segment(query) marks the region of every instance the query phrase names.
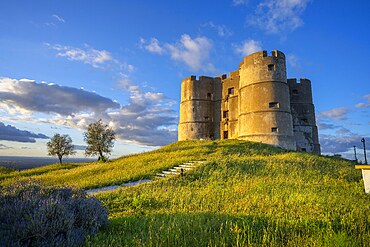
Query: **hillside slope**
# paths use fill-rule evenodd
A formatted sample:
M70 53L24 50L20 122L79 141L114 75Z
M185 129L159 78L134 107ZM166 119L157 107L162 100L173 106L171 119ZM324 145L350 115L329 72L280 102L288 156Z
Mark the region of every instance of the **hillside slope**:
M5 173L0 171L0 184L5 184L10 183L16 179L24 179L31 178L40 180L47 184L53 185L64 184L81 187L87 189L111 185L115 185L146 178L151 178L158 172L163 170L191 160L205 160L210 161L219 160L231 155L268 155L283 152L283 150L260 144L232 140L223 142L217 141L199 141L177 142L154 151L140 154L125 156L107 163L94 162L86 163L80 163L56 164L22 171L11 172Z
M182 177L174 177L132 187L128 187L111 192L96 195L108 209L111 220L111 224L96 236L87 240L86 244L90 246L264 246L367 246L370 241L370 197L364 194L360 171L354 169L354 164L348 161L303 153L289 152L262 144L231 140L226 141L197 141L177 142L152 152L120 158L108 164L97 163L78 165L69 164L65 169L58 165L46 167L41 170L34 169L27 172L12 172L1 175L3 184L10 183L16 179L36 178L48 183L60 184L64 182L68 184L88 188L152 177L159 171L190 160L206 160L206 163L187 173Z

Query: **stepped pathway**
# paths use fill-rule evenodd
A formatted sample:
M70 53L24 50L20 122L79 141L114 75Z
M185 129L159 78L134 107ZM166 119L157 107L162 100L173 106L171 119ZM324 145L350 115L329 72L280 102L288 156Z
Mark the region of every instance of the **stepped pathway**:
M156 174L156 178L162 178L179 175L185 174L188 171L201 164L205 163L205 161L190 161L169 169Z
M155 177L157 179L156 180L184 174L188 171L200 165L205 163L205 161L190 161L182 164L178 166L165 170L160 173L157 173ZM153 182L155 181L148 179L144 179L142 180L141 180L125 183L121 185L114 185L108 186L92 189L86 190L87 194L95 194L101 192L105 192L112 191L116 189L129 186L133 186L144 183Z

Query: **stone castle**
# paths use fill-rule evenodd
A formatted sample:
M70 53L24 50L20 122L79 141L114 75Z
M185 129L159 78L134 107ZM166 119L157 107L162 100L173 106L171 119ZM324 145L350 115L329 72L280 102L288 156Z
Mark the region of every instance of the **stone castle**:
M180 111L180 120L178 128L178 140L215 139L239 139L265 143L281 147L287 149L320 154L320 147L315 117L315 112L312 97L311 81L307 79L287 79L286 70L286 61L284 53L273 49L271 57L265 50L246 56L240 64L238 70L230 72L230 76L224 75L217 77L200 76L198 81L194 75L182 80Z

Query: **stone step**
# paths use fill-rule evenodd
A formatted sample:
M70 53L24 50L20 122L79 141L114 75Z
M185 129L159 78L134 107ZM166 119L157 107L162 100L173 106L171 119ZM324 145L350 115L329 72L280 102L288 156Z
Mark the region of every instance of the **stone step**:
M193 162L186 162L182 164L185 165L193 166L196 164Z
M177 166L179 167L175 167L172 169L180 170L181 172L181 169L186 170L190 170L194 167L183 167Z
M182 170L180 169L172 168L168 170L175 173L178 173Z
M178 166L181 167L189 167L192 168L197 166L195 165L190 165L182 164Z
M190 161L188 162L184 162L184 163L164 171L161 172L163 173L157 173L156 176L158 178L164 178L170 176L180 175L181 174L181 170L183 170L183 172L188 171L196 167L201 164L205 163L205 161Z
M166 175L174 175L179 174L177 172L167 171L163 171L162 173Z

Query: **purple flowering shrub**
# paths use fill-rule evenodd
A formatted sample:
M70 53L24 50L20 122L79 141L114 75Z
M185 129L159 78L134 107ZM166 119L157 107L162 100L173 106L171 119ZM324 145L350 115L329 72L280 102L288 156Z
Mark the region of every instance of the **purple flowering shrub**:
M101 226L108 223L107 211L100 201L92 197L88 197L84 191L72 188L62 187L42 186L39 182L31 181L23 181L11 186L0 187L0 246L77 246L83 244L86 235L91 235L96 233Z

